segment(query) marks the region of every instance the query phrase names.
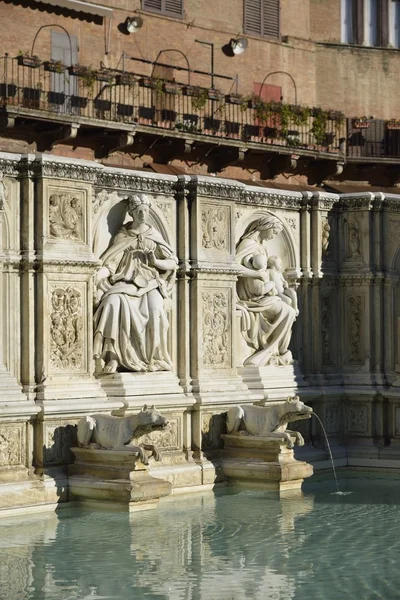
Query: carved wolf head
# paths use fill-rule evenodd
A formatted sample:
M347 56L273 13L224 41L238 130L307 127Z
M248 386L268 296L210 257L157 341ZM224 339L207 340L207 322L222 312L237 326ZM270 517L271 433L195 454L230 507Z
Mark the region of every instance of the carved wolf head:
M300 399L298 395L292 398L288 398L284 405L284 414L281 418L281 422L289 422L301 420L311 418L313 411L312 407L306 406Z
M139 424L141 426L148 426L154 429L163 429L167 427L170 422L158 412L153 405L150 407L144 405L141 410L138 414Z

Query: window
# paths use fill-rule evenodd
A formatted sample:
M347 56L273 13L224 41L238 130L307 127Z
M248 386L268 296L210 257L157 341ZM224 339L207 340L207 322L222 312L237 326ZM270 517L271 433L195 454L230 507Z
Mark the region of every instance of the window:
M389 16L390 24L389 41L390 45L396 48L400 48L400 1L392 0L390 3L390 11Z
M150 12L159 13L167 16L176 17L183 17L183 0L142 0L142 9Z
M393 0L341 0L341 41L346 44L351 44L371 46L387 46L389 42L388 35L388 25L389 21L388 12L388 1L393 4Z
M280 34L280 0L245 0L244 9L244 30L247 34L274 38L278 39Z

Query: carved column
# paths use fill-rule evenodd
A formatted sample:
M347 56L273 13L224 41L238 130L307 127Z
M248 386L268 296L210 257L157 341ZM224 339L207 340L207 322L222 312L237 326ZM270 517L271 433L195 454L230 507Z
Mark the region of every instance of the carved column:
M29 298L21 297L20 267L21 263L20 250L20 181L18 177L21 166L19 156L3 155L0 159L0 341L0 507L5 508L28 504L30 499L30 489L29 476L32 470L33 436L32 421L39 409L35 406L32 398L28 398L21 390L21 313L28 308ZM12 482L17 482L15 488Z
M247 389L236 372L234 355L235 341L235 332L234 328L237 268L234 263L235 251L233 226L234 222L234 202L241 185L230 182L215 183L205 178L200 177L187 184L189 190L190 238L189 258L190 262L190 319L191 345L190 367L192 383L192 392L197 402L193 416L193 448L199 457L202 449L214 452L215 447L204 448L205 433L213 426L217 445L220 444L218 432L215 428L215 415L221 413L227 403L238 402L247 397Z

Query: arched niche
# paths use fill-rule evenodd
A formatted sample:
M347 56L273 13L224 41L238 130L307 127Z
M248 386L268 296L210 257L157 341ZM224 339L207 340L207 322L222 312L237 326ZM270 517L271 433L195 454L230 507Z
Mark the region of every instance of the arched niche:
M267 243L268 256L277 256L281 258L284 270L293 273L297 268L296 259L295 242L292 234L284 220L281 219L278 215L266 210L258 210L241 218L238 222L236 226L235 244L237 245L247 227L253 222L262 217L270 216L278 219L282 226L282 231L271 240L270 239Z
M123 225L132 220L128 213L128 203L127 196L123 197L118 195L117 192L111 192L107 201L102 204L95 217L93 225L93 252L96 258L100 258L107 249L115 236ZM151 197L150 196L151 203L148 223L159 231L164 239L172 246L172 234L165 225L165 218Z

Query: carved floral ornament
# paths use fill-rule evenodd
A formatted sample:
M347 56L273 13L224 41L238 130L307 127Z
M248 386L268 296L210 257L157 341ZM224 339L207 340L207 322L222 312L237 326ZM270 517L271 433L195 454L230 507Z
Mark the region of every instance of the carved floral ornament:
M226 206L220 207L204 205L201 212L202 234L202 245L204 249L226 250L228 246L228 209Z
M53 238L76 241L82 240L83 226L82 215L83 209L82 202L82 198L72 193L59 193L55 194L51 194L49 198L49 233L51 238Z
M207 367L230 367L229 339L229 328L230 320L229 316L230 307L228 290L204 290L202 293L203 315L203 365Z
M82 370L84 366L83 349L83 315L82 296L80 290L72 287L56 287L52 289L51 298L50 331L51 363L53 368L59 370Z

